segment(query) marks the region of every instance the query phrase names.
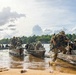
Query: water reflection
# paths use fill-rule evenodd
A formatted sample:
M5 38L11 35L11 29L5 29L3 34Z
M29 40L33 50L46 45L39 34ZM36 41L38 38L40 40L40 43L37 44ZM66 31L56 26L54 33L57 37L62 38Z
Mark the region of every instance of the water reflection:
M9 50L0 50L0 67L5 67L10 68L10 59L9 54Z
M19 57L15 57L10 55L10 68L23 68L23 63L24 59Z
M45 70L46 69L46 65L47 65L45 61L45 59L41 59L33 56L31 55L27 55L29 56L25 57L24 62L24 68L30 69L34 69L37 70L35 69L41 70ZM26 66L27 65L29 66Z

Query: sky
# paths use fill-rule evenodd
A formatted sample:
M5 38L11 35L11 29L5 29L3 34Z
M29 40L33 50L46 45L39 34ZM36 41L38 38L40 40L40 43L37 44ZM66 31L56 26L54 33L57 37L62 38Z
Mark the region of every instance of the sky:
M76 0L0 0L0 38L8 37L17 36L30 36L32 34L32 30L35 25L39 25L42 29L46 29L51 28L52 30L56 28L56 29L61 27L72 30L72 29L76 28Z

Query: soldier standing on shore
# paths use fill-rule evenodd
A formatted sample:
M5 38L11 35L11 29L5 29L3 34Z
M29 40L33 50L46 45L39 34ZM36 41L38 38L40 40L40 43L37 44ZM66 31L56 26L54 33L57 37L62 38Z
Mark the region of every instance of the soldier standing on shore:
M63 52L64 55L66 52L65 46L66 47L69 40L68 39L66 36L64 31L62 31L57 34L52 36L51 40L51 44L53 44L53 48L52 49L54 53L53 60L55 62L57 58L59 50Z

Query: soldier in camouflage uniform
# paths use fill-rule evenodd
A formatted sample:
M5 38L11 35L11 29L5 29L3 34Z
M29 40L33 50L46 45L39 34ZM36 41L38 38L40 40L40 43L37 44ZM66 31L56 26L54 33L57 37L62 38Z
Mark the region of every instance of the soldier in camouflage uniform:
M16 40L17 43L16 46L22 46L22 42L21 38L18 37Z
M11 39L11 43L12 47L14 47L15 49L16 45L16 37L15 36Z
M49 53L52 49L53 51L53 49L56 44L55 39L56 41L56 36L57 35L53 34L50 41L50 49Z
M67 46L68 38L66 36L64 31L61 31L59 34L55 35L51 38L51 44L53 44L53 48L52 49L54 53L54 57L53 61L54 61L58 58L57 57L59 50L63 52L65 55L66 51L65 47Z
M39 50L39 48L43 48L42 44L39 40L36 44L36 50Z

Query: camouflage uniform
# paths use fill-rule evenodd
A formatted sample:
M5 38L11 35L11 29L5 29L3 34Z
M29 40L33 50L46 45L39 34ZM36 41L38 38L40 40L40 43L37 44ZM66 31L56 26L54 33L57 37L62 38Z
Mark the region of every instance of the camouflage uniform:
M29 48L30 46L30 50L34 50L34 46L33 43L30 43Z
M16 43L17 41L17 46L22 46L22 42L21 38L17 38Z
M43 48L43 47L40 41L38 41L36 45L36 50L39 50L39 48Z
M11 43L12 47L16 47L16 37L14 37L11 39Z
M50 51L53 49L56 44L56 35L54 35L56 34L52 35L50 42Z
M53 48L52 48L54 53L54 57L53 61L55 61L57 58L58 53L59 49L61 52L62 50L65 55L66 51L65 47L67 44L68 40L66 36L65 37L65 33L66 32L62 31L60 33L52 37L51 42L53 44Z

